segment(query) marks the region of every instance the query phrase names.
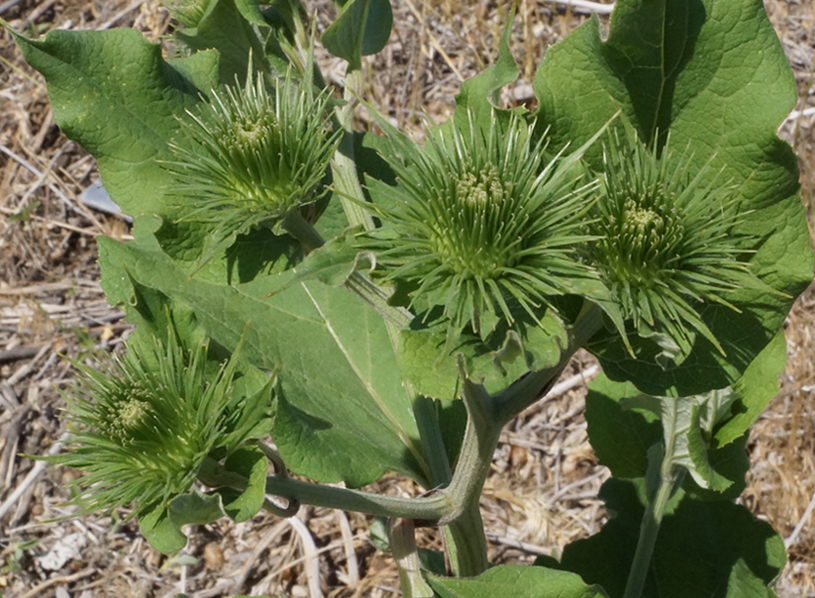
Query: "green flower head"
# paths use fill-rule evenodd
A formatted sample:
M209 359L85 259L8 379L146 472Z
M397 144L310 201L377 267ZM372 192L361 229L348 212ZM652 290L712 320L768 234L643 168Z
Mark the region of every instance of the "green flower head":
M53 463L82 470L87 474L76 481L80 494L73 502L81 506L84 512L107 511L133 502L137 513L187 492L195 480L202 462L213 449L222 447L228 450L237 448L247 437L235 428L241 419L244 402L233 397L234 358L221 366L213 378L207 370L207 343L202 343L193 351L185 351L172 331L166 344L152 337L148 341L131 346L124 358L112 358L103 372L76 363L79 373L78 386L67 396L69 420L73 425L67 452L49 459Z
M654 338L678 364L689 353L698 332L723 353L722 347L699 316L706 303L718 303L737 309L727 301L727 294L744 286L760 285L742 259L747 253L739 244L744 239L732 231L739 220L736 209L737 187L721 183L706 167L694 173L689 168L690 156L674 154L667 142L660 152L646 147L632 132L623 139L614 133L605 148L599 200L596 204L591 230L600 240L584 248L591 262L600 272L624 316L641 336Z
M471 114L464 128L454 121L430 131L425 148L416 148L408 160L391 162L398 177L398 185L392 190L393 204L382 208L383 228L372 234L378 261L387 280L403 282L412 292L412 308L430 315L440 310L449 321L448 338L468 327L485 339L502 320L510 326L520 316L529 315L536 322L551 297L573 292L573 281L595 277L595 272L575 258L574 247L591 239L585 232L585 220L594 184L580 186L574 160L545 159L545 140L533 141L533 127L514 114L506 121L493 118L487 130L477 127Z
M338 142L340 131L333 131L327 110L330 97L326 91L315 95L311 87L295 80L290 72L267 83L262 76L253 81L251 73L245 85L211 91L210 99L195 112L189 112L181 122L181 142L170 144L176 158L165 164L177 178L175 191L192 210L185 217L212 223L226 233L244 233L262 223L274 227L290 212L320 199L326 192L324 182L329 164Z

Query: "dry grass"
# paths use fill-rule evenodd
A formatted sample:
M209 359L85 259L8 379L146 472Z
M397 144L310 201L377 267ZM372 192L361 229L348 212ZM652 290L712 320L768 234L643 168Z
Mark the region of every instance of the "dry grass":
M129 331L118 310L108 306L99 287L94 238L98 233L122 238L129 232L123 221L88 211L75 198L98 176L92 158L62 135L53 123L42 78L27 66L7 33L0 34L0 257L0 500L6 500L35 464L19 453L45 453L62 431L58 391L72 375L57 353L78 357L120 345ZM305 596L307 583L303 544L289 523L264 514L237 526L223 521L195 528L183 557L167 560L142 541L134 525L95 516L48 524L45 519L67 513L59 505L66 497L63 485L75 474L50 468L13 503L0 528L0 592L8 598L36 597L135 598L172 596L183 587L192 597L229 596L239 593ZM578 388L534 406L506 430L481 505L495 562L527 562L598 530L605 514L595 494L607 474L598 465L586 438L582 390ZM507 11L486 0L397 0L396 29L389 45L371 64L369 97L401 126L419 132L423 112L440 121L449 115L460 83L493 61ZM756 425L749 448L753 465L742 501L788 538L815 493L815 365L815 294L811 291L799 300L788 321L789 366L782 380L782 391ZM319 553L320 583L327 596L377 596L397 594L394 565L368 543L365 516L311 508L299 512ZM767 0L766 5L797 75L799 116L786 122L781 132L800 155L804 201L815 201L815 80L815 8L809 0ZM134 26L156 40L167 30L169 19L156 1L24 0L0 3L0 15L20 31L43 32L58 27L78 29ZM521 0L513 33L513 42L523 79L504 95L506 103L527 102L533 97L529 84L545 48L567 34L583 18L554 9L550 3ZM815 595L815 534L811 517L790 549L790 563L777 587L781 598ZM408 480L391 479L376 485L378 491L409 496L419 491ZM74 546L79 553L54 569L46 557L58 546ZM574 375L591 366L591 358L581 353L568 372ZM423 546L440 546L434 530L420 530ZM333 15L330 1L310 3L322 15ZM323 67L337 79L341 65L325 58ZM28 219L11 219L11 215L29 213Z

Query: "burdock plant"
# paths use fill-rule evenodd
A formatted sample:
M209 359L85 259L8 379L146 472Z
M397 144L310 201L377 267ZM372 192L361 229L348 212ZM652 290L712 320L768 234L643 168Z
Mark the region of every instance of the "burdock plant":
M795 101L795 84L761 3L743 0L617 1L606 33L594 19L548 50L533 82L538 109L501 110L499 89L518 79L507 26L494 64L462 85L451 120L431 128L423 146L397 130L386 115L376 116L387 137L356 129L356 102L369 95L363 57L384 48L394 19L387 0L345 0L319 42L347 64L342 100L328 100L333 89L312 90L312 83L336 79L318 73L304 8L296 1L259 4L245 0L172 1L171 7L188 26L175 40L178 58L168 59L135 31L51 32L43 41L12 34L47 80L55 120L66 133L93 151L110 196L135 220L132 242L98 239L103 289L137 327L125 356L99 373L82 365L78 393L69 403L73 439L55 462L83 470L76 501L88 512L131 504L149 543L166 553L182 549L190 525L207 524L224 515L246 522L262 509L292 517L300 503L390 517L390 544L407 598L718 596L766 596L785 559L783 540L736 501L747 468L744 445L749 427L776 392L785 357L782 326L794 298L811 281L813 262L793 154L775 133ZM587 432L599 460L613 475L599 494L612 517L594 537L570 543L555 560L542 555L533 567L491 563L478 505L499 444L515 442L505 427L548 392L581 347L594 352L607 377L595 379L586 400ZM521 420L554 428L554 447L542 435L529 449L562 453L559 401L551 401L539 415ZM392 471L422 486L413 498L361 491ZM419 525L439 525L445 553L420 559L413 531ZM164 340L151 335L168 321L184 322ZM565 480L557 500L572 500L564 492L583 481ZM246 83L219 84L244 71ZM309 594L322 595L316 574ZM203 255L207 269L189 267ZM224 366L212 357L233 354Z

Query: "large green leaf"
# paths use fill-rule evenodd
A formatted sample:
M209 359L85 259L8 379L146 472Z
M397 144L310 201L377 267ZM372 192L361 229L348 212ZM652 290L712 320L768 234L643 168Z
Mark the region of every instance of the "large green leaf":
M338 17L323 34L322 43L329 52L347 61L351 70L361 69L361 57L377 53L386 45L392 29L393 17L389 0L351 0L344 4Z
M717 598L767 598L773 595L767 587L778 575L786 562L786 556L782 540L766 522L756 520L745 507L725 501L703 502L684 495L680 490L662 521L643 595L647 597L674 598L702 597ZM635 550L644 508L642 498L644 491L641 483L610 479L601 490L601 495L613 517L598 534L565 547L560 565L563 569L578 573L588 583L600 583L612 598L622 597Z
M250 56L252 60L254 71L265 72L269 71L269 64L266 58L265 44L256 31L269 30L256 4L242 0L213 0L195 29L179 29L174 35L193 51L216 49L220 54L219 78L221 83L234 86L236 79L243 83L247 75Z
M281 272L302 261L302 251L299 243L287 234L277 235L267 228L259 228L242 235L231 235L216 249L209 244L213 241L211 226L207 223L186 220L176 221L165 219L155 235L163 251L171 257L175 265L189 275L205 281L226 284L234 284L250 282L258 276ZM202 264L202 254L212 254Z
M78 142L96 158L106 188L125 214L136 215L152 212L161 213L167 209L170 174L156 161L171 158L167 143L178 130L177 117L200 102L201 93L208 93L218 82L218 52L201 52L191 57L167 62L162 57L160 44L148 43L139 32L127 28L110 31L52 31L41 41L30 40L18 34L13 34L27 61L45 76L55 120L68 137Z
M619 0L608 33L604 42L596 17L547 52L533 85L540 101L539 128L549 127L554 147L579 146L620 109L646 141L670 133L672 148L689 149L691 168L700 169L707 163L709 176L739 185L740 219L733 232L750 252L751 271L779 293L745 289L727 296L742 312L722 306L706 306L700 316L727 352L724 358L709 342L698 338L691 356L675 369L664 372L654 359L660 349L647 341L633 339L639 357L634 361L618 339L611 337L591 347L599 356L607 374L614 379L630 380L648 394L686 396L730 385L777 333L794 299L810 281L813 264L804 212L798 194L798 168L792 150L777 138L776 129L796 100L794 81L783 52L759 0ZM587 154L594 166L599 167L600 145Z
M100 260L103 270L103 286L111 302L131 302L136 280L140 288L169 297L191 310L196 320L216 342L231 351L237 346L246 325L250 322L241 354L257 367L277 372L280 384L272 435L287 465L298 473L323 482L343 481L355 487L374 481L388 470L397 470L425 483L427 475L412 407L412 398L403 387L391 340L382 318L350 293L314 282L297 285L268 297L268 292L280 287L279 276L269 276L238 288L192 279L165 255L149 232L157 223L137 222L137 241L126 245L100 238Z
M743 435L765 409L768 404L779 392L779 377L786 367L786 357L787 353L785 336L783 330L777 333L775 337L749 366L741 378L737 380L734 386L736 399L730 407L730 416L716 424L714 440L717 445L722 446Z
M516 323L517 332L503 327L494 332L486 342L473 334L462 334L457 345L448 354L444 352L447 330L444 322L423 328L419 323L416 328L402 331L400 349L400 362L404 376L421 394L442 399L454 399L459 398L461 381L457 361L459 356L463 357L466 370L472 379L477 380L492 394L497 394L526 373L554 366L560 360L562 348L569 342L561 320L548 309L540 318L540 325L521 316Z
M456 99L457 108L462 108L454 113L454 118L461 119L459 127L469 127L468 117L473 116L476 123L488 130L493 114L500 113L506 116L506 111L497 110L500 91L503 86L511 84L518 78L519 70L511 51L509 44L514 14L514 7L510 12L507 23L499 43L499 52L496 62L482 72L462 83L460 92Z
M503 565L492 568L478 577L469 579L444 577L428 574L429 583L440 598L599 598L608 596L599 585L588 586L576 575L561 571L525 566Z

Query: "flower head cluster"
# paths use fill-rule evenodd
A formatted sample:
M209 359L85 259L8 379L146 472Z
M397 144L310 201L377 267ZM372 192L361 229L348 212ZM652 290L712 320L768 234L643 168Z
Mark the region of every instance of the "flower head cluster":
M192 206L192 212L186 217L216 223L221 231L243 233L260 224L276 225L290 212L317 200L325 194L324 179L339 138L340 131L333 132L327 111L330 98L326 91L316 95L308 85L297 83L291 73L275 78L268 86L261 76L254 80L249 76L246 85L211 91L210 101L182 121L181 132L186 141L170 144L176 158L166 164L177 178L175 191Z
M54 463L82 470L87 474L76 481L80 494L75 501L85 512L106 511L133 502L137 514L187 492L195 480L202 462L212 450L220 447L235 448L246 439L234 426L241 417L242 401L233 397L234 358L220 367L214 380L207 381L207 344L203 343L190 353L184 350L172 331L166 344L154 338L132 346L124 358L113 358L103 372L79 364L79 384L68 400L69 419L73 426L67 452L49 459Z
M721 346L701 318L700 311L706 303L713 302L733 307L726 299L728 293L741 287L752 279L742 258L746 252L738 245L742 239L732 231L737 222L735 187L721 184L706 167L691 175L690 156L676 156L666 144L659 156L656 149L649 149L630 133L624 141L614 134L604 153L604 172L591 230L600 240L585 247L591 262L599 270L626 318L642 336L660 335L664 347L672 345L678 359L688 354L698 331L723 353Z
M548 162L544 159L544 141L534 142L531 127L515 114L505 123L494 117L488 129L480 128L470 116L467 127L451 122L430 132L425 148L416 150L405 160L392 163L400 182L392 191L395 202L382 210L383 228L373 234L378 261L390 281L404 281L412 290L412 307L429 315L437 307L449 321L448 338L468 327L485 339L502 320L510 325L521 315L527 314L538 322L540 306L547 304L550 297L570 293L571 281L596 275L573 256L574 247L590 238L582 231L593 185L578 186L573 162L556 157Z

